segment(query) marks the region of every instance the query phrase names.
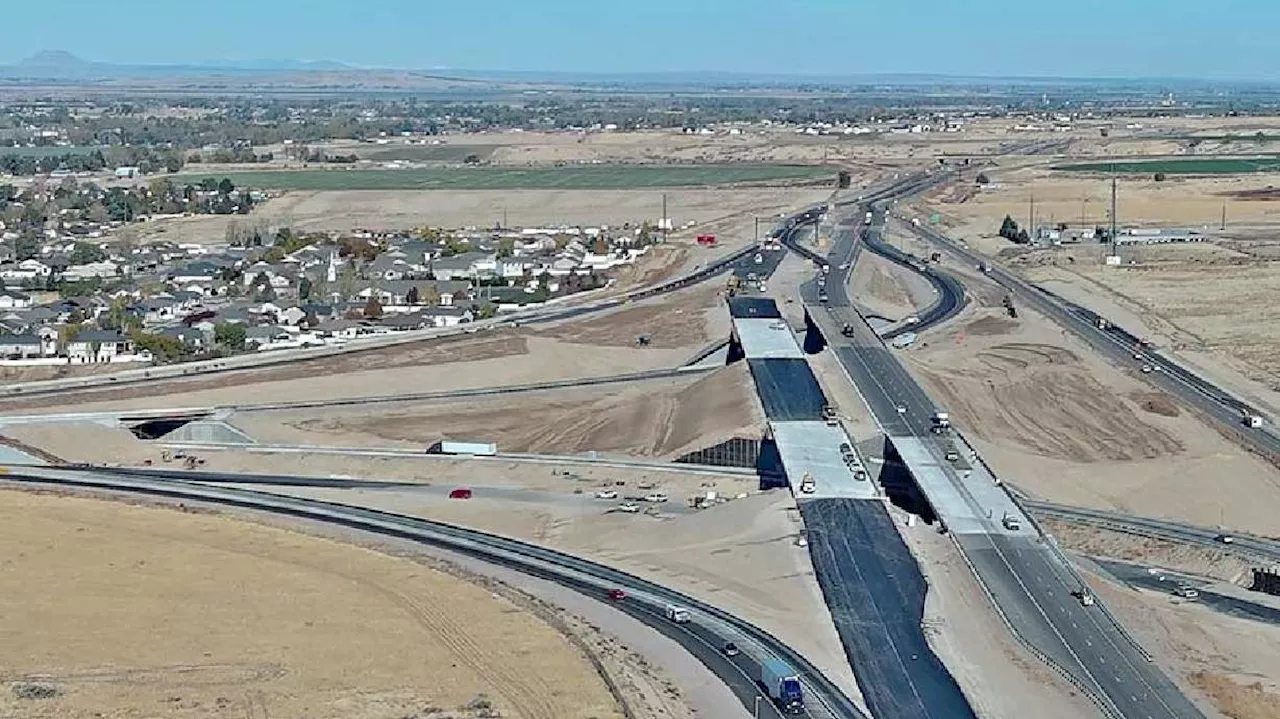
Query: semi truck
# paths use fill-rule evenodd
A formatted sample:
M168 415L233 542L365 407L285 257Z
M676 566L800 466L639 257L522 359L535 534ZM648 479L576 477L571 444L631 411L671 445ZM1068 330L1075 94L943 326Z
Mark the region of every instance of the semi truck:
M787 714L801 714L805 712L803 691L799 677L789 664L779 659L770 657L760 663L758 681L770 699L779 710Z
M933 427L932 425L932 432L940 434L950 428L949 413L941 411L935 411L932 417Z

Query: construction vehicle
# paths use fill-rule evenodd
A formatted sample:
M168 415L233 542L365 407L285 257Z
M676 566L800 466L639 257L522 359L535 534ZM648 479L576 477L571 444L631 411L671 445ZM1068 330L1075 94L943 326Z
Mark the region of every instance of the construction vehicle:
M651 337L647 334L641 334L637 335L635 341L637 346L644 347L648 347L651 343Z
M741 279L736 275L730 275L726 284L726 292L729 297L735 296L739 290L741 285Z
M760 662L757 680L769 698L780 711L787 714L803 714L805 711L802 685L797 672L788 664L780 659L769 657Z
M841 332L842 336L847 337L854 337L854 328L852 324L846 323L842 326Z
M1005 513L1002 519L1002 524L1005 529L1011 531L1017 531L1021 529L1021 522L1017 517L1008 513Z
M947 431L951 427L948 413L941 411L935 411L932 417L932 423L931 431L937 434L941 434Z

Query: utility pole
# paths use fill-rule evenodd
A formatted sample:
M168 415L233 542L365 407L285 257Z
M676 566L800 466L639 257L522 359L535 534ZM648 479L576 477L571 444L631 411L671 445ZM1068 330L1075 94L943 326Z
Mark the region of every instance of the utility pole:
M663 243L666 244L668 240L668 228L670 224L667 214L667 196L664 192L662 195L662 215L660 222L663 235Z
M1225 230L1226 226L1226 203L1224 202L1222 206L1221 221L1220 230Z
M505 206L503 209L503 214L502 229L506 229L509 227L508 222L508 212Z
M1035 218L1034 212L1035 208L1034 193L1032 190L1029 200L1029 212L1027 230L1028 235L1034 242L1035 228L1034 222Z
M1118 254L1117 216L1117 179L1113 177L1111 191L1111 233L1112 255Z
M753 242L760 242L759 226L759 222L760 218L756 215L754 218L755 230L754 228Z

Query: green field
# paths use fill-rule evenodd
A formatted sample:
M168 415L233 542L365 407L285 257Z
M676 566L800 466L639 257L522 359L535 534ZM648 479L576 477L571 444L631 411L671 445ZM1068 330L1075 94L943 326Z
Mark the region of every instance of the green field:
M331 169L234 172L214 175L188 174L181 177L184 181L197 182L209 176L219 180L226 176L238 187L266 189L327 190L386 190L591 189L629 189L686 186L707 186L751 182L810 179L828 177L834 182L836 178L835 170L809 166L767 165L706 165L702 166L591 166L516 168L491 167L441 168L420 168L400 170L335 170Z
M1280 171L1280 157L1276 156L1246 158L1197 158L1154 160L1133 160L1110 162L1098 162L1053 166L1054 170L1081 172L1112 172L1130 174L1148 174L1163 173L1167 175L1208 174L1237 174Z
M498 146L490 145L410 145L412 146L375 146L371 148L356 148L355 153L362 159L384 162L391 161L436 162L463 163L469 155L474 155L481 161L488 160ZM341 155L341 150L335 152Z

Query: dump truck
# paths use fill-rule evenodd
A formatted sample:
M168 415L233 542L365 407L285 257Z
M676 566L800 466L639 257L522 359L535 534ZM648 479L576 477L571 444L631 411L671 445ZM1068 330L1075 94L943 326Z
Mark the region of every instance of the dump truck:
M805 712L803 691L799 677L793 668L784 661L770 657L760 663L758 681L769 698L780 711L787 714L801 714Z

